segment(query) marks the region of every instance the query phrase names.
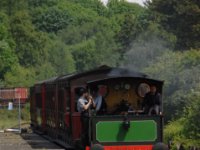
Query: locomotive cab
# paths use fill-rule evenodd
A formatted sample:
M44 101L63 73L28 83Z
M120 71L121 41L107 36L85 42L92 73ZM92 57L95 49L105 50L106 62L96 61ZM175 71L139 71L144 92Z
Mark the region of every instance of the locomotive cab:
M104 145L105 149L108 150L114 148L118 148L122 145L127 145L123 148L126 149L138 148L143 150L151 149L152 145L158 142L162 141L162 125L163 123L162 116L158 115L150 115L145 114L142 108L142 103L145 95L150 89L150 85L153 84L157 86L158 92L162 93L162 82L144 78L120 77L122 78L107 78L102 80L90 81L87 84L89 91L91 91L97 86L99 90L98 94L102 96L105 101L107 107L105 113L101 114L95 113L91 113L90 116L89 137L90 145L96 144L100 144ZM159 110L162 111L162 104Z
M156 85L157 89L159 93L162 93L162 85L158 83L155 83L155 81L147 79L123 78L110 78L101 80L91 81L87 83L89 91L93 91L94 88L98 87L98 95L100 95L104 100L106 104L106 109L105 113L99 115L122 115L126 114L139 115L145 115L142 106L145 94L149 92L150 90L150 85L152 84ZM162 111L162 105L161 103L160 111Z

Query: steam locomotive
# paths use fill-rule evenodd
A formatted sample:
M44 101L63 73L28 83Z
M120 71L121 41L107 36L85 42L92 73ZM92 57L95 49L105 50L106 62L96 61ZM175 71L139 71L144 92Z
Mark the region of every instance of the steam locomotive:
M102 66L89 71L56 77L36 83L30 90L30 102L31 122L32 128L36 131L49 137L54 141L68 148L83 149L90 150L91 146L97 144L101 144L105 150L151 150L153 145L158 142L162 142L163 126L163 119L162 115L150 115L144 114L141 105L145 95L149 91L151 83L152 84L156 85L158 92L162 94L163 81L155 80L150 78L145 74L122 68L114 68L106 66ZM104 98L107 107L105 112L100 114L90 111L91 112L88 117L89 121L88 131L88 140L89 142L86 146L83 142L81 115L77 110L77 101L79 97L79 92L80 88L87 88L90 93L93 87L99 87L99 93Z

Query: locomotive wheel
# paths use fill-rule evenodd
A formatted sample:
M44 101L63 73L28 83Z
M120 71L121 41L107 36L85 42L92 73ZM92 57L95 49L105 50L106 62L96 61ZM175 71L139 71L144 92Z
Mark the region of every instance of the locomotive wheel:
M160 142L158 143L157 143L154 145L152 150L168 150L168 146L165 144Z
M91 150L104 150L104 147L102 145L98 144L94 144L91 148Z

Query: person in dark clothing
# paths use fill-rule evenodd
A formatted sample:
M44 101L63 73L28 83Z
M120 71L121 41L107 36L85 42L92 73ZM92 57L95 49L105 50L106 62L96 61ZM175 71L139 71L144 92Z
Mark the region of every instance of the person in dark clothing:
M157 89L155 85L151 85L150 87L150 91L145 95L142 105L143 109L145 114L151 115L152 114L157 114L157 116L160 112L161 98L161 94L157 92Z

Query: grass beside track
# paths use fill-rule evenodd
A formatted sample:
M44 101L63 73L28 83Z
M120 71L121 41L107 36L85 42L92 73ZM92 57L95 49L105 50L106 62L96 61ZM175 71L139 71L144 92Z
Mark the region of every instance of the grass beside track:
M0 111L0 130L6 129L9 128L18 128L19 124L19 112L18 107L17 107L12 110L8 110L7 108L1 108ZM22 109L21 107L21 121L22 125L24 123L29 123L30 121L30 106L28 102L27 105L26 103Z

